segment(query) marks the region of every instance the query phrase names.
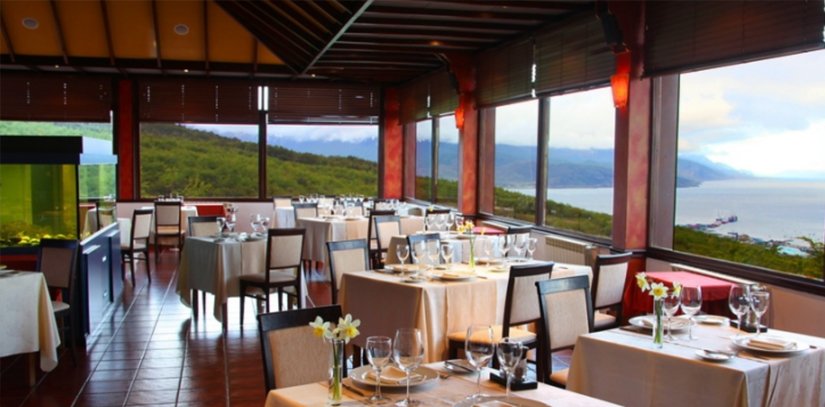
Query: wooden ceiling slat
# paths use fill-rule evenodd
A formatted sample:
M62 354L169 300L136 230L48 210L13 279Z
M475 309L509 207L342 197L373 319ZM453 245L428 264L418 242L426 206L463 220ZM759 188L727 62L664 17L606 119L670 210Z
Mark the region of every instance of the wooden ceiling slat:
M53 18L56 28L56 32L61 51L63 57L64 65L69 65L69 62L63 30L58 13L56 4L55 0L50 0L49 2Z
M498 41L504 36L514 35L517 32L502 30L490 30L472 29L447 26L440 26L436 27L428 26L401 26L389 24L365 24L357 22L347 31L347 35L360 34L395 35L426 35L432 37L480 38L484 38L489 40Z
M161 43L159 29L157 7L157 0L152 0L151 5L152 12L153 30L155 38L155 42L154 42L156 50L157 66L158 68L162 69L162 62Z
M291 25L292 31L297 31L295 35L306 36L310 36L322 43L325 39L316 34L308 25L312 24L311 20L306 20L302 14L298 13L299 14L290 13L290 10L284 10L282 7L286 4L280 3L270 2L272 3L266 3L270 9L277 13L281 18L273 18L281 23L286 27L288 26L287 22ZM298 18L299 18L305 21L299 21Z
M329 22L333 23L337 23L338 21L332 13L323 7L319 2L311 1L299 1L295 2L291 2L299 8L305 9L309 14L314 12L324 18Z
M301 72L301 74L305 74L313 65L318 59L322 57L326 51L330 49L346 31L372 4L374 0L366 0L361 6L330 40L329 40L325 46Z
M434 19L442 21L448 20L467 21L490 21L503 22L507 21L526 22L530 22L533 24L540 24L544 22L549 18L553 18L559 13L515 13L461 10L453 10L430 8L407 8L377 5L370 8L368 15L373 16L402 16L409 19Z
M471 42L477 45L480 43L494 43L501 39L499 35L475 35L471 33L463 35L452 33L435 33L408 31L394 31L390 29L381 29L370 33L364 32L355 32L349 31L341 38L346 40L369 39L377 39L424 40L431 41L435 39L442 41Z
M14 48L9 36L8 30L5 23L5 19L0 16L0 29L2 29L2 33L6 47L9 52L10 60L13 63L15 63L15 55Z
M298 14L308 23L314 26L318 30L331 35L332 31L320 20L330 15L317 8L309 7L305 8L300 6L293 1L285 0L282 2L294 12ZM312 4L315 2L298 2L301 4ZM338 21L331 17L330 22L336 22Z
M440 29L447 26L458 29L459 28L469 30L499 30L510 34L519 32L525 29L524 24L514 23L507 23L487 21L451 21L447 24L443 21L427 19L407 19L403 17L390 17L374 16L366 13L358 20L358 24L371 24L404 27L434 27Z
M362 59L356 61L348 59L335 59L325 58L316 63L314 67L328 67L334 65L363 66L379 65L380 66L402 66L411 67L434 68L441 66L436 63L419 62L399 61L395 60L391 62L376 59L371 61Z
M427 53L438 52L453 51L457 50L462 51L475 50L477 44L463 44L455 42L450 42L440 43L437 45L429 44L425 41L412 41L400 42L397 40L393 39L390 41L375 41L371 42L363 41L338 41L335 49L350 49L373 50L400 52L406 51Z
M483 2L475 1L450 1L450 3L474 7L490 7L501 8L509 10L519 10L520 12L543 11L552 11L575 12L585 10L590 6L590 2L582 1L545 1L541 2L533 1L509 0L484 0Z
M274 3L264 2L238 2L238 4L246 9L248 13L258 16L260 20L267 24L270 30L277 32L288 38L299 47L311 49L311 53L319 48L319 43L323 43L324 39L320 38L316 34L297 23L289 16L281 11ZM311 41L309 37L313 37L315 42Z

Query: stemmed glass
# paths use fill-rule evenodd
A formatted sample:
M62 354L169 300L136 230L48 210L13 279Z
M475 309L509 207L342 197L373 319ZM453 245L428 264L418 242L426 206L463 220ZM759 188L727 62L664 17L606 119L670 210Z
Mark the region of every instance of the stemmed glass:
M529 238L527 244L528 258L531 262L533 259L533 253L536 252L538 239L536 238Z
M230 212L226 217L226 225L230 230L230 234L234 233L234 228L237 222L237 218L234 212Z
M688 325L689 331L687 339L692 341L698 339L692 336L693 316L698 312L701 307L702 301L702 294L700 286L693 287L683 286L681 292L681 309L684 314L688 316Z
M431 241L428 245L427 255L430 260L432 265L436 265L439 264L440 253L439 246L437 241Z
M216 221L218 229L218 233L217 236L219 237L222 235L223 231L226 226L226 218L224 217L217 217Z
M663 299L664 310L667 316L668 332L668 340L673 341L674 339L672 333L672 317L675 315L679 308L681 303L681 297L676 295L667 294Z
M425 230L428 231L432 230L435 223L435 216L433 215L427 215L425 218Z
M406 398L396 403L397 406L415 406L420 404L421 401L410 399L410 388L411 374L419 367L423 360L424 354L424 345L422 333L419 329L407 328L397 329L393 346L393 359L400 369L406 373L407 377L406 381L407 387Z
M412 255L414 259L414 263L420 265L422 261L427 254L427 247L426 242L422 241L417 243L416 243L411 247ZM421 267L416 267L413 274L412 278L417 280L418 276L418 271Z
M507 253L510 249L512 244L512 236L514 235L507 235L503 236L500 236L499 240L501 252L502 252L502 258L506 258Z
M453 254L453 246L450 244L445 244L441 246L441 254L444 259L445 264L449 265L451 262Z
M402 269L403 269L404 264L409 255L409 246L405 244L401 244L396 246L396 252L397 256L401 263Z
M469 399L475 399L488 396L481 392L480 381L482 370L489 362L493 356L494 352L493 331L492 327L488 325L471 325L467 330L465 342L465 351L468 362L478 371L477 386L477 392L467 397Z
M761 318L763 314L767 311L769 304L770 296L767 291L755 291L751 293L750 306L753 311L757 316L757 332L756 336L759 336L761 333Z
M486 255L488 260L491 259L494 252L494 246L497 242L495 236L487 236L484 241L483 249Z
M269 218L271 217L262 217L260 223L263 229L263 232L261 232L265 234L268 231L271 219Z
M500 340L497 346L496 352L500 367L501 372L506 376L506 390L505 397L507 398L511 397L510 385L514 370L518 365L522 357L523 351L522 342L506 337Z
M366 352L368 361L372 367L376 372L376 390L374 395L367 400L374 404L378 405L387 403L389 399L381 395L381 373L384 367L389 363L392 353L391 338L384 336L369 336L366 342Z
M515 253L517 258L522 258L523 254L526 250L526 241L527 237L524 235L513 235L514 237L513 239L514 243L512 247Z
M438 230L442 230L446 222L446 215L444 214L440 214L436 216L435 222L437 229Z
M452 225L454 224L454 216L451 212L450 214L447 214L445 219L446 229L448 231L452 229Z
M253 230L253 235L257 235L258 234L257 230L260 225L261 225L262 219L260 214L254 214L250 216L250 224Z
M741 331L741 324L742 316L747 313L747 312L750 307L750 302L748 296L749 289L741 285L732 285L729 294L729 307L732 313L737 316L737 333L734 338L739 338Z

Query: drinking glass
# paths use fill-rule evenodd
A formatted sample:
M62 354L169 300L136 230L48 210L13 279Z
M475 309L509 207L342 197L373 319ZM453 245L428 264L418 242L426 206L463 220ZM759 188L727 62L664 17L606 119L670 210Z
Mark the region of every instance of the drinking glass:
M367 400L374 404L384 404L390 400L381 394L381 373L384 367L388 365L392 353L391 338L384 336L369 336L366 341L366 352L368 361L372 367L376 372L376 390L374 395Z
M457 229L464 224L465 221L463 215L459 214L456 214L455 217L455 221L456 229Z
M480 381L482 370L490 361L494 353L493 330L491 326L487 325L471 325L467 330L465 342L465 353L469 363L478 371L477 384L477 392L467 397L469 399L476 399L488 396L481 392Z
M260 223L263 229L263 233L265 233L268 231L271 219L268 217L262 217L261 219L261 223Z
M410 380L412 372L416 370L423 361L424 351L424 345L422 333L419 329L407 328L397 329L393 346L393 359L398 366L402 370L407 374L407 378L406 382L407 386L406 398L396 403L397 406L415 406L420 404L421 401L410 399Z
M526 250L526 239L527 239L526 235L513 235L514 237L513 239L514 243L512 247L515 253L517 258L523 258L523 255Z
M529 238L527 244L528 258L531 262L533 259L533 254L537 249L537 245L538 239L536 238Z
M681 292L681 309L684 314L688 316L688 325L689 331L687 339L692 341L698 339L692 336L693 316L701 309L702 299L701 286L691 287L683 286Z
M507 337L500 340L497 346L496 352L500 367L501 372L506 376L506 392L505 397L507 398L511 397L510 385L511 383L511 378L522 357L523 349L521 342Z
M440 253L438 241L432 241L427 244L427 255L431 262L431 264L435 265L439 264Z
M452 225L454 224L454 216L451 212L450 214L447 214L445 219L446 229L448 231L452 229Z
M226 217L226 225L230 230L230 234L234 232L234 228L236 224L237 220L237 218L234 212L230 212Z
M668 340L673 341L674 339L672 333L672 317L675 315L679 308L681 303L681 298L678 296L667 294L663 299L664 310L667 316L668 332Z
M253 231L253 235L257 235L257 230L258 228L261 224L262 219L260 214L254 214L250 216L250 226L252 227Z
M436 216L435 223L438 230L442 230L446 222L446 215L444 214L440 214Z
M299 203L305 203L306 201L306 197L302 195L299 195Z
M226 218L224 217L218 217L216 221L217 221L218 231L219 229L218 233L219 237L223 232L223 231L226 226Z
M445 264L451 264L451 262L453 254L453 246L450 244L445 244L441 246L441 254L444 259Z
M749 289L740 285L732 285L729 294L729 307L732 313L737 316L737 333L735 338L739 338L741 331L741 320L743 315L746 314L750 307L750 302L748 297Z
M497 242L496 240L497 238L493 236L487 236L484 241L483 249L486 255L488 260L491 259L494 252L494 246Z
M435 223L435 219L434 215L427 215L425 218L425 230L428 231L432 230Z
M401 244L403 245L397 245L396 248L396 253L401 263L402 267L402 270L406 259L408 258L409 254L409 246L407 245Z
M420 265L422 261L427 254L427 247L426 242L423 241L415 243L411 248L412 254L416 264ZM416 267L413 274L412 278L417 279L418 277L418 272L421 267Z
M767 311L769 304L770 296L767 291L755 291L751 293L750 306L753 311L757 316L757 332L756 336L759 336L761 333L761 318L763 314Z
M510 238L514 235L506 235L504 236L500 236L499 240L501 252L502 252L502 258L506 258L507 253L510 249L512 244L512 239Z

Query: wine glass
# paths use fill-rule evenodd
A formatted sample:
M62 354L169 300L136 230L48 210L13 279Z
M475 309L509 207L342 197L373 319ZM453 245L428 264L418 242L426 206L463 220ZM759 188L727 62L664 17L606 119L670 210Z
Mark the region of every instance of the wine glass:
M501 236L499 239L500 248L502 253L502 258L506 258L507 257L507 253L510 249L512 244L512 238L510 238L514 235L504 235L506 236Z
M757 316L757 332L756 336L759 336L761 333L761 318L763 314L767 311L769 305L770 297L769 293L766 291L752 291L750 301L750 306L753 311Z
M226 218L224 217L217 217L216 222L217 222L218 230L218 235L220 236L223 232L223 231L226 226Z
M230 212L226 217L226 225L230 230L230 234L234 233L234 228L236 224L237 220L237 218L234 212Z
M432 215L427 215L425 218L425 231L427 231L432 230L435 223L435 217Z
M537 247L538 239L536 238L529 238L527 244L528 258L531 262L533 259L533 253L536 251Z
M739 338L741 331L741 324L742 316L747 313L750 307L750 302L748 296L749 289L739 284L731 286L729 294L729 307L732 313L737 316L737 333L735 338Z
M422 241L416 243L412 245L411 249L413 258L415 259L414 263L420 265L425 256L427 256L427 247L426 242ZM413 274L412 278L417 280L418 276L418 272L421 267L416 267Z
M454 224L454 216L451 212L450 214L447 214L445 219L446 229L448 231L452 229L452 225Z
M506 376L506 390L505 397L507 398L511 397L510 385L514 370L518 365L522 357L523 351L522 342L506 337L500 340L497 346L496 352L500 367L501 372Z
M261 233L265 233L268 231L271 220L270 217L262 217L261 220L260 225L262 226L263 232Z
M484 241L483 249L486 255L488 260L491 259L494 252L494 247L497 242L496 240L497 238L493 236L487 236Z
M445 264L449 265L450 263L451 265L451 261L453 254L453 246L450 244L445 244L441 246L441 254L444 259Z
M306 201L306 197L303 195L299 195L298 200L299 198L299 203L305 203Z
M475 399L488 396L481 392L480 381L483 368L489 363L494 353L493 330L491 326L487 325L471 325L467 330L465 342L465 353L469 363L478 371L477 386L477 392L467 397L469 399Z
M374 404L384 404L391 400L381 395L381 373L384 367L388 365L392 353L391 338L384 336L369 336L366 341L366 352L368 361L372 367L376 372L376 390L374 395L367 400Z
M439 264L440 253L438 241L432 241L427 244L428 248L427 255L432 265L436 265Z
M258 235L257 230L258 228L261 224L262 219L260 214L254 214L250 216L250 226L252 227L253 231L253 235Z
M692 336L693 317L699 310L701 308L702 300L702 294L700 286L693 287L683 286L681 292L681 309L684 314L688 316L688 323L689 333L687 339L692 341L698 339Z
M402 269L403 269L404 264L409 255L409 246L405 244L400 244L396 246L396 252L397 256L401 263Z
M416 370L422 362L424 357L424 345L422 333L419 329L407 328L397 329L393 346L393 359L400 369L406 373L407 377L406 381L407 387L406 398L396 403L397 406L415 406L420 404L421 401L410 399L410 382L412 372Z
M516 258L523 258L523 254L526 250L525 244L526 244L527 235L512 235L514 242L512 248L516 254Z
M668 294L667 293L663 299L664 310L667 316L668 332L668 340L673 341L674 339L672 333L672 317L675 315L679 308L681 303L681 299L680 296Z
M444 214L440 214L435 216L435 222L437 229L438 230L442 230L446 222L446 215Z

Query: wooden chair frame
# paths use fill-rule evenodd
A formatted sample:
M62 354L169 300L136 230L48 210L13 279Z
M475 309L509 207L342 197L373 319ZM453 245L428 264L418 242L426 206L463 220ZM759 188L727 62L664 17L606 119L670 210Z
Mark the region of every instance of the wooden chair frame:
M369 256L368 254L369 250L368 244L366 239L353 239L355 240L337 241L332 241L325 243L327 244L329 264L331 283L331 294L332 304L338 304L338 293L336 264L333 260L333 253L336 251L342 251L363 249L364 258L364 264L367 269L370 265Z
M151 263L149 260L149 233L144 236L136 236L137 225L138 219L146 217L150 223L149 230L152 230L153 209L135 209L132 215L132 226L130 231L129 246L128 250L121 250L121 261L124 263L129 262L132 286L135 287L135 267L134 262L140 260L146 261L147 273L148 280L151 284ZM136 242L143 240L143 248L136 248ZM140 253L144 254L142 258L136 255ZM156 253L156 257L159 255Z
M615 265L629 262L632 257L632 253L627 252L626 253L599 255L597 256L595 265L593 267L593 275L591 293L591 302L595 312L604 309L611 309L615 314L616 322L612 324L600 328L599 330L603 330L615 328L621 326L623 315L622 299L614 303L597 305L597 296L600 283L601 270L602 266ZM621 290L624 291L624 285Z
M41 239L37 257L36 267L38 271L43 272L44 254L42 249L63 249L71 251L70 262L68 267L65 285L55 281L49 281L48 274L52 273L44 273L47 279L48 288L60 290L63 303L67 304L68 308L55 311L53 316L61 321L59 330L63 333L63 343L65 344L68 335L68 341L71 346L71 356L73 364L77 365L75 350L75 337L77 333L77 328L79 305L75 303L75 283L78 261L79 242L75 240L45 239Z

